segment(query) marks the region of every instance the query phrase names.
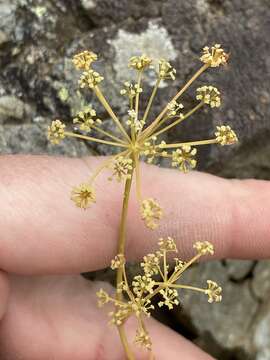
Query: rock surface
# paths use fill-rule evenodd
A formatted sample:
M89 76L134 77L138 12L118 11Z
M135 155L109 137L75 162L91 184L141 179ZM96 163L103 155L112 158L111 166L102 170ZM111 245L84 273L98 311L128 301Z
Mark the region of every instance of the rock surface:
M99 54L101 59L97 64L97 70L105 75L104 88L116 112L123 117L128 109L119 94L122 81L130 79L131 73L126 66L127 58L142 52L148 53L154 57L163 56L171 60L177 70L177 82L160 90L153 108L154 115L175 92L179 83L186 81L200 65L197 56L204 45L219 42L232 54L229 64L224 70L212 69L199 80L182 99L187 109L194 104L194 93L197 86L208 83L218 86L222 92L223 106L217 111L205 109L169 135L169 139L175 141L208 138L216 125L224 122L229 123L235 128L241 141L238 146L227 148L210 146L199 150L199 169L228 177L270 179L270 90L270 59L269 55L270 3L266 0L222 0L165 0L130 0L54 0L0 0L0 145L1 153L38 153L82 156L94 152L109 154L106 146L92 146L74 141L67 141L56 147L49 145L44 134L51 119L60 118L67 121L85 104L92 102L98 109L100 117L106 119L106 115L91 94L78 94L77 89L78 76L71 66L70 58L78 50L90 48ZM224 300L222 304L209 306L205 298L189 294L183 294L184 310L174 314L181 325L177 329L186 331L194 341L219 359L248 359L265 360L270 358L269 322L270 324L269 291L270 267L268 262L245 262L228 261L200 265L199 271L191 269L190 280L199 276L198 281L205 279L213 272L223 284ZM143 101L150 95L151 74L147 79ZM107 128L111 126L110 121L106 120Z

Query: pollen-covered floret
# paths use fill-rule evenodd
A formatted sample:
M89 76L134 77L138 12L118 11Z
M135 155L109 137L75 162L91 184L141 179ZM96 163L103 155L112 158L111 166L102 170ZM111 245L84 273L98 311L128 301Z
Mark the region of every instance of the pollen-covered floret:
M214 248L212 244L210 242L206 241L202 242L198 241L193 246L193 248L197 250L199 254L203 255L207 255L208 254L213 255L214 253Z
M162 217L163 212L160 206L154 199L150 198L142 201L141 208L141 214L142 220L144 220L147 227L153 230L157 228L158 226L158 222Z
M176 289L166 288L161 290L160 289L159 293L163 298L163 300L158 303L159 308L160 307L164 306L164 305L168 307L169 310L173 309L174 304L175 305L179 305L178 294L177 290Z
M114 159L110 165L110 167L112 170L112 176L108 178L111 180L114 178L119 182L131 178L131 175L133 160L130 158L122 156L118 156L118 157Z
M129 99L133 99L136 95L141 93L144 90L137 84L133 84L129 82L125 82L124 84L124 88L120 90L120 94L122 95L126 95Z
M135 339L135 344L136 344L145 348L148 350L151 350L152 346L152 343L149 335L148 332L143 329L137 329Z
M172 100L172 101L168 103L167 108L167 113L166 113L169 118L177 116L181 117L185 116L181 113L181 111L184 107L182 103L178 103L176 100Z
M48 128L47 137L49 141L53 144L59 144L61 140L63 140L65 137L65 124L64 124L59 120L54 120Z
M172 237L169 237L165 238L160 238L158 244L160 248L161 251L170 251L177 252L177 248L174 239Z
M119 268L125 265L125 258L123 254L118 254L118 256L117 254L113 260L111 260L111 269L114 270Z
M177 168L181 171L185 173L186 173L190 170L196 167L197 162L194 158L197 152L196 148L192 148L191 146L187 145L183 145L182 147L172 152L172 166Z
M72 61L75 67L79 70L89 70L90 67L92 63L93 62L97 60L97 56L94 52L86 50L74 56Z
M126 124L132 128L133 128L136 133L142 130L145 123L143 120L139 120L137 114L135 110L129 110L128 113L129 116L127 122L126 120Z
M107 303L109 302L109 297L108 293L101 288L96 294L98 299L98 306L101 307Z
M200 59L203 63L207 64L211 67L217 67L221 65L225 65L227 62L229 55L222 49L220 44L216 44L210 48L206 46L206 47L203 48L203 53Z
M88 88L92 89L96 86L102 81L105 79L97 72L91 69L90 70L83 72L83 73L79 81L79 84L81 88L90 87Z
M86 183L83 183L78 186L73 188L71 194L71 199L75 204L78 207L85 209L89 207L90 205L96 201L96 198L95 191L92 186Z
M152 59L146 55L143 55L139 56L134 56L130 58L129 63L129 67L139 71L143 70L150 66L151 62L152 64Z
M159 62L159 68L158 75L160 79L165 80L169 79L171 80L175 80L175 77L176 71L171 65L169 62L163 59L160 59Z
M209 280L207 280L208 287L205 291L205 292L208 296L208 302L210 303L217 302L221 302L222 298L221 292L222 294L222 289L216 282Z
M210 105L211 108L218 107L220 106L221 102L220 93L216 87L210 86L203 86L199 88L198 87L197 92L196 99L201 101L205 103L206 104Z
M96 125L99 125L103 122L98 118L96 118L96 111L90 106L88 106L83 109L83 110L78 112L76 116L73 120L73 123L79 125L80 130L88 132L90 132L92 127Z
M224 145L230 145L234 144L238 142L238 139L236 133L232 130L230 126L226 125L221 125L223 126L217 126L217 131L215 132L216 140L219 144Z

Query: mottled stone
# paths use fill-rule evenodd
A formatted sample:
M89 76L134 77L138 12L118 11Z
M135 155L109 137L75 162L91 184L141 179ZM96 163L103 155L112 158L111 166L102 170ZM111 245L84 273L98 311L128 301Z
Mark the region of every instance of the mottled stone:
M238 281L242 280L251 273L252 270L254 266L254 261L250 260L226 260L225 262L226 266L226 270L229 277L233 280Z
M259 262L258 263L254 269L254 273L252 281L252 288L254 292L255 295L261 300L265 300L269 299L270 291L270 260L264 260Z
M0 129L0 148L2 154L34 154L38 155L43 154L48 155L62 155L76 157L80 157L90 155L91 151L87 147L84 142L69 138L57 145L50 144L47 139L47 125L44 121L42 124L38 123L21 125L7 126L2 126Z
M0 122L2 122L10 118L20 120L25 120L25 121L29 118L30 108L19 99L17 97L13 96L3 96L1 97L0 98Z
M221 303L208 304L207 296L193 291L184 290L179 293L182 305L182 312L175 311L174 316L177 316L178 321L186 323L188 319L191 329L195 330L201 341L208 344L211 352L211 346L208 341L209 337L222 354L223 351L238 351L241 349L246 350L246 337L249 332L253 318L258 308L258 303L253 297L250 291L250 285L248 280L240 284L229 281L229 276L225 267L219 262L209 262L209 263L197 265L185 273L179 283L202 287L206 287L206 281L210 279L218 283L223 289L223 298Z

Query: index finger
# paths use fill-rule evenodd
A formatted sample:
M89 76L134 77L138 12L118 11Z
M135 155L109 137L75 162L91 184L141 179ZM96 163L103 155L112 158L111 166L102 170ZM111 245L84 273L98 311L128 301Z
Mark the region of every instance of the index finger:
M1 200L0 213L1 236L0 243L0 267L5 271L23 274L77 273L102 268L109 265L110 261L116 254L119 225L122 201L123 186L107 181L107 175L102 175L96 182L97 203L86 211L76 208L70 200L71 188L87 179L100 160L96 158L79 159L56 158L36 156L2 156L0 160L0 196ZM136 260L155 249L159 236L173 236L177 243L181 258L188 258L193 253L192 244L196 241L210 241L215 245L215 257L260 258L269 257L270 251L269 235L270 195L270 184L265 181L232 181L201 173L182 174L176 171L143 165L142 173L143 193L148 197L156 198L163 208L165 215L158 231L149 231L140 219L138 205L133 190L130 201L127 230L127 255L129 260Z

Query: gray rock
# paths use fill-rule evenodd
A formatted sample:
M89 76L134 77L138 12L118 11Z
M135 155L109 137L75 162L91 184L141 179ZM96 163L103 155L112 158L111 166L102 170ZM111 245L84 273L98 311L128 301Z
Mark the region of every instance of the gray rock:
M228 276L233 280L240 281L238 280L243 280L246 276L250 274L254 266L254 261L248 260L227 260L225 261L226 265L226 268Z
M204 264L200 264L187 271L179 283L189 285L201 287L206 287L206 281L210 279L218 283L223 289L223 298L221 303L208 304L207 296L193 291L183 291L179 292L182 305L182 312L175 310L174 316L176 316L179 322L184 324L189 323L189 327L199 336L201 344L207 343L207 349L219 358L225 352L237 353L241 350L245 352L245 356L250 355L250 351L249 344L246 340L251 330L252 322L258 308L258 304L252 295L250 289L250 285L248 280L240 284L229 281L229 275L226 271L226 268L219 262L211 262Z
M30 108L30 107L23 103L21 100L14 96L3 96L1 97L0 98L0 122L2 122L10 118L16 119L19 120L24 120L26 121L29 116Z
M91 153L84 142L69 138L57 145L53 145L48 142L46 134L47 134L48 121L47 124L43 123L29 124L13 126L4 126L0 127L0 146L2 154L32 154L39 155L43 154L48 155L62 155L74 157L80 157L90 155Z
M264 260L259 262L256 266L254 270L254 273L252 281L252 288L254 292L255 295L261 300L265 300L269 299L270 291L270 260Z

